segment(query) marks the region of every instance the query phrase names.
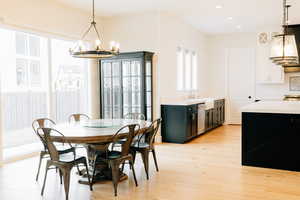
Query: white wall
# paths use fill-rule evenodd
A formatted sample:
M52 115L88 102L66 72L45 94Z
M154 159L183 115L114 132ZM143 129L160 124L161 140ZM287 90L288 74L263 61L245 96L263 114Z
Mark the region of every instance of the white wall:
M158 39L159 35L158 25L159 17L156 13L149 13L145 14L122 16L118 17L106 18L103 23L104 27L104 36L105 46L109 48L109 41L116 41L120 43L120 47L122 52L136 51L148 51L157 52L159 47Z
M206 61L207 57L206 52L206 36L202 35L198 30L187 24L175 16L156 13L152 13L148 14L143 14L109 18L104 21L106 46L108 46L108 41L114 40L119 42L121 45L121 51L140 51L142 50L155 52L157 60L156 67L156 75L154 78L157 86L155 95L157 97L157 116L161 115L159 111L161 101L168 101L184 97L187 94L176 91L176 82L177 78L176 71L177 66L176 61L176 51L179 46L187 49L196 51L198 55L198 63L199 67L198 74L198 82L199 88L198 93L202 96L206 96L207 89L206 80Z
M210 77L209 82L210 87L209 94L211 96L226 96L226 70L226 48L252 48L256 49L257 41L257 33L238 33L236 34L212 36L208 37L209 55L209 72L208 76ZM285 94L292 94L294 93L289 91L289 83L288 85L289 76L292 76L298 73L290 73L285 75L285 80L284 84L263 84L257 83L255 84L256 96L257 99L267 100L270 99L282 99Z
M181 47L188 50L192 50L196 52L198 57L198 90L196 93L197 95L205 97L207 93L208 88L207 81L207 50L206 36L196 29L175 16L167 15L160 15L160 39L159 58L160 78L159 76L160 83L160 93L162 102L171 98L180 98L186 95L181 92L177 91L176 87L177 83L177 68L176 51L178 47Z
M20 28L35 31L42 33L46 33L54 34L60 36L64 36L68 38L73 38L78 39L83 33L84 29L86 29L90 20L90 13L86 12L82 12L81 10L70 8L60 4L55 1L49 0L10 0L8 1L1 1L0 12L0 24L6 24Z

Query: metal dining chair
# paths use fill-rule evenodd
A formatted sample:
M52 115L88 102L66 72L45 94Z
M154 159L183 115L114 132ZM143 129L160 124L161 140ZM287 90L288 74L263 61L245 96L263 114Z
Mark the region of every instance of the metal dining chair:
M32 126L33 129L35 134L37 135L43 145L43 151L42 149L40 153L39 160L38 169L36 177L36 181L38 181L42 160L46 158L50 158L50 156L47 146L43 137L41 137L41 135L37 133L38 128L51 128L57 124L52 120L48 118L41 118L33 121ZM58 149L59 154L64 154L67 149L68 151L68 147L62 144L59 144L57 145L59 150ZM77 165L78 172L80 176L82 174Z
M48 153L46 144L44 142L43 137L42 139L38 133L37 135L37 129L39 128L46 127L50 128L57 124L52 120L48 118L41 118L33 121L32 126L33 129L35 134L36 134L42 143L43 145L43 150L40 152L39 161L38 169L36 177L36 181L38 181L38 179L40 171L41 164L43 159L45 158L49 158L49 153Z
M140 120L145 120L145 115L141 113L126 113L128 114L124 115L124 119ZM127 140L124 139L121 139L115 143L117 144L115 145L119 146ZM134 141L138 138L134 137L133 141Z
M50 160L47 160L46 169L41 195L43 196L47 177L48 170L52 168L49 167L53 166L59 169L60 178L60 182L62 185L62 178L64 182L65 194L66 200L70 199L69 198L69 194L70 178L72 168L81 164L85 165L88 180L91 192L92 190L92 185L88 169L87 161L85 157L81 156L80 157L76 156L75 148L69 143L65 141L64 135L58 131L54 129L50 128L38 128L37 130L37 134L42 138L43 138L45 144L50 155ZM65 150L63 155L58 151L56 146L52 138L53 136L60 137L62 142L67 144L69 147L69 149Z
M77 122L90 119L91 118L87 115L85 114L81 114L79 113L77 114L71 114L68 119L69 123L76 122Z
M152 122L150 126L147 131L140 135L138 141L134 143L131 147L131 152L133 156L133 162L135 162L136 154L137 153L141 153L147 178L147 181L149 178L149 153L152 152L153 157L156 169L156 171L159 171L158 166L155 148L154 142L155 144L155 137L159 129L161 123L161 119L159 118Z
M141 127L137 124L128 125L123 127L116 132L114 136L112 136L111 140L112 142L107 144L101 145L94 144L89 145L92 150L96 153L93 159L93 164L94 162L93 168L92 183L94 183L96 168L97 161L100 160L108 164L111 170L115 196L117 196L117 187L119 182L120 176L120 165L124 163L125 161L129 161L134 178L135 184L137 187L138 185L135 172L133 164L133 157L130 151L130 147L132 143L133 138L136 132L139 132L140 128ZM120 138L123 138L122 133L126 133L124 132L128 133L125 138L126 140L122 145L121 151L115 150L115 146L117 142ZM104 153L105 156L103 158L103 151Z

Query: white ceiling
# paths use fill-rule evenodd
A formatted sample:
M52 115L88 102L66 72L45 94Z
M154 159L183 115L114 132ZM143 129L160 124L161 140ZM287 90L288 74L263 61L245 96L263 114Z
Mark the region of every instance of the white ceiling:
M275 26L280 26L282 19L282 0L198 0L95 0L97 16L108 17L125 15L139 13L152 12L157 11L171 13L179 16L203 32L215 34L219 33L248 32L256 31L264 27ZM82 9L90 12L92 0L56 0L68 6ZM300 24L300 0L288 0L288 3L292 4L292 7L290 11L290 19L292 24ZM215 7L220 4L222 8L218 9ZM232 16L232 20L227 19Z

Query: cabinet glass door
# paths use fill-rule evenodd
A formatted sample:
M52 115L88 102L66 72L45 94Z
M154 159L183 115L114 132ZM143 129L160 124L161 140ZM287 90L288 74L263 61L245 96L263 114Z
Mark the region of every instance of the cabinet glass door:
M104 62L102 68L103 87L102 97L103 101L103 112L104 118L112 118L112 89L112 64L109 62Z
M145 80L146 87L145 85L146 91L146 118L148 121L152 121L152 65L151 61L146 61L146 71L145 76L146 82Z
M131 74L130 66L130 61L123 61L122 64L123 83L123 114L125 115L132 112L132 97L131 93L132 83L130 74Z
M123 86L123 115L125 115L129 113L142 113L142 95L142 83L141 85L142 77L142 68L141 61L139 60L132 60L130 61L124 61L122 62Z
M121 79L122 81L121 72L121 67L120 62L113 62L112 65L112 97L113 107L112 111L113 113L113 117L111 118L118 119L122 118L122 94Z

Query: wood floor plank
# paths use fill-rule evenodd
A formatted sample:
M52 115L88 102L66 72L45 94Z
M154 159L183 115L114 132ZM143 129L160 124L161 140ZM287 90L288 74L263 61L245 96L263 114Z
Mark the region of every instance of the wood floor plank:
M87 199L98 200L114 199L127 200L137 199L146 200L179 200L183 199L196 200L202 199L205 200L300 200L300 173L288 171L249 167L241 167L241 130L240 126L223 126L200 137L187 144L163 144L157 145L158 159L160 171L156 173L152 157L150 160L150 180L147 182L140 156L137 157L136 172L139 186L135 187L131 172L126 166L126 173L129 174L129 179L120 183L118 189L118 197L114 198L112 183L108 181L106 182L94 185L94 191L90 192L88 186L77 184L78 176L74 174L71 178L70 197L71 200ZM38 158L32 158L21 161L7 164L0 169L0 200L17 200L24 199L37 200L41 199L50 200L64 200L64 188L59 183L59 176L53 171L49 173L49 178L46 186L44 198L40 197L40 192L42 185L42 180L44 173L43 167L39 182L35 182L35 176Z

